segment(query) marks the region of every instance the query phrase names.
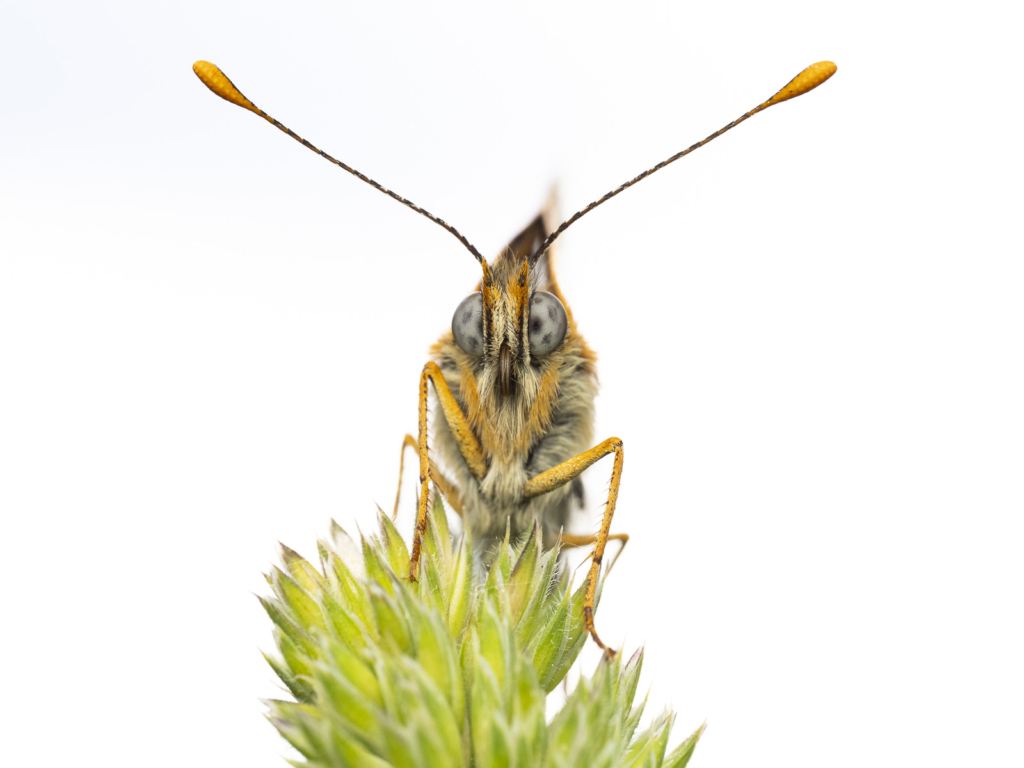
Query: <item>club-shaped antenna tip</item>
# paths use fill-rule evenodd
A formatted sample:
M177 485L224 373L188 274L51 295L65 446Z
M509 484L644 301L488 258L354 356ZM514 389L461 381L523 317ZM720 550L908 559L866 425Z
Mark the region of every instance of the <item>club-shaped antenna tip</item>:
M800 73L769 100L768 104L776 104L799 96L817 87L834 75L837 70L836 64L830 61L822 61L811 65Z
M193 65L193 71L197 76L213 93L230 102L253 112L257 112L253 104L243 95L217 66L204 60L198 60Z

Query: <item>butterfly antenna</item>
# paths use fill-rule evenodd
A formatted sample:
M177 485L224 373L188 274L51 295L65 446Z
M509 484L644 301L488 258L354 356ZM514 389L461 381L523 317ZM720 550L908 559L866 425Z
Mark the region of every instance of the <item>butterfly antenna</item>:
M829 61L822 61L807 67L772 97L712 134L642 173L601 197L573 215L547 236L538 249L529 259L532 266L548 249L556 238L576 221L594 209L650 175L696 150L758 113L774 105L801 95L813 89L827 80L837 71L837 66Z
M196 61L192 69L199 78L213 93L230 102L246 109L263 118L295 140L314 152L373 187L440 226L457 238L482 265L487 265L480 252L453 226L407 199L390 190L353 168L329 155L298 135L247 99L217 66L205 61Z

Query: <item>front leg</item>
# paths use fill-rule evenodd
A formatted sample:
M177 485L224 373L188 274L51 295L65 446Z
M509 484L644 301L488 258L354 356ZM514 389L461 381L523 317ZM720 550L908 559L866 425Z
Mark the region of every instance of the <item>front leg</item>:
M471 428L468 420L448 386L439 367L433 362L428 362L422 370L420 382L418 439L420 495L410 563L410 580L416 581L421 550L422 538L426 531L428 494L430 477L427 438L427 410L428 382L432 382L438 397L444 417L471 472L478 481L483 479L487 471L487 464L480 442Z
M578 477L584 470L609 453L615 454L607 501L590 568L583 609L587 629L596 643L611 658L615 653L602 642L596 632L593 615L597 579L601 563L608 540L620 482L623 462L623 445L620 439L614 437L606 440L597 446L533 477L525 484L524 497L531 498L553 490Z

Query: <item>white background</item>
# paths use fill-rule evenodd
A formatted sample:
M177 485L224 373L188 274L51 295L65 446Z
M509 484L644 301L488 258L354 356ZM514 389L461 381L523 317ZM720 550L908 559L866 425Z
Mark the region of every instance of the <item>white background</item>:
M261 698L279 693L258 649L271 649L270 624L255 599L279 539L312 557L330 518L371 529L375 503L392 504L401 436L415 428L417 377L429 347L480 274L472 259L451 236L316 157L253 116L212 96L189 70L195 58L215 61L253 101L323 148L453 223L489 256L530 219L557 180L566 214L750 109L815 60L834 59L840 72L820 90L771 110L591 214L562 237L558 275L583 333L601 357L597 434L625 440L625 474L614 528L634 537L608 585L597 621L605 639L628 650L646 643L651 713L669 704L679 713L674 741L709 720L694 766L1022 765L1024 525L1024 271L1019 234L1021 200L1019 9L1008 3L788 3L551 4L192 3L156 10L152 3L24 3L3 9L0 25L0 502L5 582L0 759L5 765L284 765L285 746L262 718ZM592 530L610 466L604 461L587 474ZM403 498L402 526L411 529L412 492Z

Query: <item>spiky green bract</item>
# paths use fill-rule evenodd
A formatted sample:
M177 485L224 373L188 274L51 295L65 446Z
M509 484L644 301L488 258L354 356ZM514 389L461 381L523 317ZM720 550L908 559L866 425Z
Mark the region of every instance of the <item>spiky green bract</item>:
M466 533L453 542L442 503L436 500L425 537L417 582L408 579L409 551L394 525L382 513L379 534L357 543L334 522L330 541L318 541L319 570L287 547L282 548L283 567L267 576L275 596L260 599L272 621L280 658L265 656L296 701L268 701L270 721L306 760L299 764L319 768L357 766L517 768L586 766L684 768L703 729L665 756L672 716L665 712L641 735L635 735L644 704L633 706L643 657L640 650L623 666L619 660L600 663L592 679L583 678L550 724L545 721L545 696L562 681L587 639L582 610L586 583L575 589L557 568L558 551L543 552L537 528L521 543L503 542L485 575Z

